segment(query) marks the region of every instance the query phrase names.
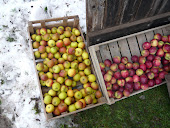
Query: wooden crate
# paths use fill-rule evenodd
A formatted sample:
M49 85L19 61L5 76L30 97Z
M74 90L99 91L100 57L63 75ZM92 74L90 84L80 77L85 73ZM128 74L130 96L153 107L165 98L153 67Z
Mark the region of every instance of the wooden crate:
M142 44L147 41L149 42L152 38L153 39L154 34L159 33L163 35L167 35L170 34L170 24L168 24L163 26L155 28L140 32L134 34L119 38L115 39L109 41L94 45L89 47L90 54L94 65L95 65L95 70L97 74L99 81L103 91L108 102L108 104L112 104L115 103L115 102L126 98L127 97L123 97L120 99L109 98L107 92L105 85L105 84L100 68L99 64L100 62L104 62L105 59L109 59L112 60L113 56L127 56L129 61L131 61L131 57L132 55L136 55L140 56L142 54L140 54L143 49L142 48ZM133 91L133 93L129 96L132 96L140 93L146 91L144 90L141 90L137 91ZM156 85L153 87L148 88L151 89L161 85L165 83L165 81L159 85Z
M98 103L96 104L94 104L86 105L86 107L82 109L77 110L73 112L65 112L60 115L61 116L55 116L54 118L53 114L49 113L46 113L45 109L45 105L43 101L43 94L47 92L50 88L43 86L41 86L40 81L38 74L38 71L36 69L36 64L43 61L43 59L36 59L34 56L34 52L38 50L39 49L33 49L32 45L33 41L31 39L31 35L34 34L36 29L44 27L45 28L49 28L61 26L61 25L65 27L68 26L73 28L74 27L78 28L80 31L84 41L85 43L85 40L79 24L79 18L76 14L76 16L63 17L59 18L47 19L43 20L31 21L28 22L28 32L30 43L31 48L32 52L33 59L36 75L36 77L38 81L38 85L40 90L40 95L42 104L44 111L44 115L45 113L46 120L53 119L55 119L63 117L79 112L104 104L108 101L106 99L103 95L102 97L98 99ZM96 75L96 74L94 70L93 63L92 65L91 63L92 73ZM78 83L77 84L79 89L83 87L82 86L80 82ZM88 48L86 47L87 52L88 52ZM97 78L96 82L99 83ZM90 56L89 59L91 59ZM100 87L99 88L101 91Z

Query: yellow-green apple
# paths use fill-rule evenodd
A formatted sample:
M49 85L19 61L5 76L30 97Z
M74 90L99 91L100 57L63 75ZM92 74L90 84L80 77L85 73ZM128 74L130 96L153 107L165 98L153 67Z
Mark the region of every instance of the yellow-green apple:
M54 110L54 106L52 104L48 104L46 107L46 112L48 113L52 113Z
M56 82L52 84L52 89L55 91L59 91L60 89L60 84L57 82Z
M41 56L39 51L35 51L34 54L35 58L37 58L37 59L41 57L39 56Z
M78 44L78 48L84 49L85 47L85 43L83 42L79 42Z
M46 74L42 71L41 70L38 74L40 78L42 76L40 75Z
M37 35L35 38L36 41L39 42L43 39L42 38L40 35Z
M63 69L64 71L64 67L63 64L58 64L58 65L62 71Z
M64 60L67 60L68 56L67 52L66 54L65 52L62 56L63 59L64 57Z
M54 54L54 57L57 59L61 58L61 54L58 52Z
M64 82L64 78L62 77L58 77L57 80L58 83L63 84Z
M79 81L81 76L80 74L76 74L73 78L74 81Z
M76 109L82 109L83 108L83 104L80 100L76 102L75 105Z
M73 81L71 86L74 87L77 85L76 81Z
M76 70L74 69L69 69L68 72L68 76L73 77L76 75Z
M92 82L91 85L92 89L94 89L96 90L100 87L99 86L96 82Z
M68 89L70 90L67 90L67 96L69 97L73 97L74 95L74 93L72 89Z
M60 89L62 93L63 92L67 92L68 91L68 87L66 85L62 85Z
M80 36L81 33L80 32L77 28L75 31L74 29L74 33L76 36Z
M137 69L136 71L136 75L140 76L144 73L142 69Z
M50 34L45 34L44 36L43 34L43 38L45 41L49 41L51 38Z
M34 42L36 40L36 36L38 35L34 34L31 36L31 38Z
M61 113L67 111L67 109L68 109L66 104L63 102L61 102L58 106L58 108L60 112Z
M32 47L36 49L39 48L40 44L39 42L35 41L32 46L34 46Z
M91 83L87 82L89 83L84 84L83 87L84 88L91 87Z
M91 104L93 101L92 97L89 95L84 98L84 99L86 103L87 104Z
M63 34L64 32L65 31L61 28L58 28L57 31L58 34Z
M76 42L71 42L71 45L70 46L74 48L77 48L78 47L78 43Z
M85 87L85 91L87 95L91 94L92 92L92 88L91 87L87 87L86 89Z
M83 62L83 60L82 56L78 56L77 58L78 62Z
M71 35L72 35L70 31L67 30L65 31L64 32L65 37L68 37L66 38L71 37Z
M97 103L97 99L93 99L93 102L91 103L96 104Z
M78 91L74 93L74 97L77 99L81 99L82 97L82 93L79 91Z
M71 97L67 97L64 101L66 105L70 105L72 102L72 98Z
M65 62L64 58L59 58L58 61L59 64L63 64Z
M47 33L50 34L51 34L51 30L49 29L47 29Z
M40 79L40 83L43 87L44 86L46 85L45 81L41 80Z
M89 57L88 53L86 51L82 53L83 60L90 58Z
M59 116L61 114L58 108L59 107L55 107L53 113L54 115Z
M90 74L89 76L88 74L88 81L91 82L95 82L96 80L96 78L94 74Z
M44 67L44 64L43 63L39 63L36 65L36 69L39 71L42 71Z
M47 77L52 79L53 78L53 74L50 72L48 72L46 73Z
M71 41L74 42L78 39L77 38L73 33L70 38Z
M64 45L67 46L71 44L71 42L69 38L64 38L63 41Z
M86 84L88 81L88 77L86 76L81 76L80 81L82 84Z
M62 92L59 94L59 98L62 100L64 100L67 96L66 92Z
M45 104L49 104L52 103L52 97L50 95L46 95L44 98L44 102Z
M52 89L51 88L48 92L49 95L52 96L56 96L57 93L55 93L57 92Z
M56 27L52 27L51 31L53 34L57 33L57 28Z
M64 30L64 27L62 26L57 27L60 28Z
M85 76L85 75L84 71L79 71L80 76Z
M51 96L47 93L46 92L43 96L43 97L47 96Z
M49 58L45 58L43 62L46 66L47 64L47 63L50 59Z
M83 38L80 36L77 37L77 42L83 42Z
M91 63L89 59L85 59L84 62L86 66L89 66Z
M83 99L78 100L81 101L83 104L83 108L87 107L86 106L86 101Z
M61 69L60 68L58 65L54 65L56 66L52 66L54 67L52 68L54 73L59 73Z
M52 68L49 68L49 72L54 73Z
M84 71L85 75L87 75L87 76L91 74L91 70L89 68L85 68Z
M71 62L71 68L73 69L77 69L78 67L78 63L76 61L72 61L74 62Z
M52 33L51 39L55 41L57 41L59 38L61 36L57 33L53 34Z
M49 53L51 52L51 48L48 46L46 46L46 52Z
M56 80L59 76L59 74L55 73L53 73L53 78Z
M102 95L101 91L99 91L98 89L98 92L97 90L95 94L96 98L98 98L102 97Z
M53 54L57 53L57 47L51 47L50 52L51 50L52 55Z
M87 96L86 91L85 93L85 89L81 89L80 92L81 92L83 97Z
M58 106L60 104L61 100L57 97L53 97L52 102L52 103L54 106Z
M72 84L72 80L70 79L66 79L65 82L66 87L67 86L71 86Z
M86 67L85 63L79 63L78 68L80 71L84 71Z
M56 45L54 40L49 40L48 42L48 46L53 47Z
M75 55L77 56L81 56L83 52L81 48L76 48L75 51Z
M70 107L68 108L69 112L77 111L76 110L75 104L72 104L68 106Z

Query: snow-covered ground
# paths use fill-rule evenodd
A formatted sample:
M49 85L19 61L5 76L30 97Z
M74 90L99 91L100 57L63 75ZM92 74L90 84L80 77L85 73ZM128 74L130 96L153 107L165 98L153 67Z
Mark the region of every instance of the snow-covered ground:
M74 15L79 15L80 20L80 24L84 32L86 32L86 13L85 0L0 0L0 55L0 105L0 122L2 122L2 117L8 118L10 122L12 122L14 128L55 128L61 126L59 125L64 123L68 124L72 124L72 116L68 116L68 117L48 122L45 121L45 118L39 97L39 91L35 74L33 64L30 47L28 41L27 28L27 24L29 20L34 20L59 17ZM41 111L39 114L35 114L34 107L37 103ZM47 6L47 11L44 10ZM1 126L3 128L2 123Z

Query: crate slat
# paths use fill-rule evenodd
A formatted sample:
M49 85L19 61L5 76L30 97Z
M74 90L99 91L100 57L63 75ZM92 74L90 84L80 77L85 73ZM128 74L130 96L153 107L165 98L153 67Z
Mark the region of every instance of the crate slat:
M170 26L166 27L164 27L162 28L163 34L163 35L168 36L166 35L170 34Z
M113 43L108 44L112 57L117 56L121 56L120 50L118 46L117 42L113 42Z
M127 38L130 49L132 55L135 55L140 56L140 52L139 47L137 42L136 37L129 37L131 38Z
M123 39L118 41L118 45L120 49L122 57L125 56L127 56L128 60L131 60L131 53L130 53L128 44L126 39Z
M145 33L147 41L149 42L153 39L154 35L153 31L150 31Z
M140 34L136 36L139 46L141 52L143 49L142 44L147 41L145 35L146 34Z
M97 51L96 52L96 53L99 63L104 62L102 59L101 55L99 50Z
M154 34L161 33L159 34L163 35L162 29L156 29L155 31L154 29Z

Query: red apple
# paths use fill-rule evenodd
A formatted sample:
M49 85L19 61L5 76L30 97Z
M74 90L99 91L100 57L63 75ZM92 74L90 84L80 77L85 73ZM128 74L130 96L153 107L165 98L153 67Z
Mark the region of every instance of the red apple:
M152 45L148 42L144 42L142 45L143 49L145 49L145 50L150 48L151 46Z
M123 93L120 91L116 91L115 93L115 97L118 99L122 98L123 97Z
M137 69L136 72L137 75L140 76L144 73L142 69Z
M103 70L101 71L103 76L105 75L105 71Z
M127 97L130 95L130 91L126 89L123 91L123 95Z
M142 56L147 57L149 54L149 50L143 50L141 53Z
M170 63L169 61L163 58L162 60L162 64L164 65L168 65L166 64Z
M134 75L133 78L133 82L139 82L140 81L140 77L138 75Z
M104 63L99 63L101 71L102 70L106 69L105 68L105 67Z
M148 85L149 87L153 87L155 85L155 81L152 79L148 81Z
M135 74L135 70L131 69L129 71L129 76L134 76Z
M139 58L139 62L140 64L144 64L146 62L146 58L144 56L140 56Z
M133 69L136 70L139 68L139 64L137 63L133 63Z
M161 79L165 79L165 75L168 74L164 71L160 71L162 72L159 72L159 78Z
M152 66L152 62L147 60L145 63L146 67L146 68L150 69Z
M113 62L117 64L119 64L121 60L122 59L118 56L114 56L113 58Z
M160 41L162 37L160 33L158 33L154 35L154 39L158 40L159 41Z
M68 54L69 54L73 55L75 52L75 48L71 47L68 49Z
M66 53L66 48L65 47L61 47L59 50L59 52L63 54Z
M106 67L110 67L111 65L111 61L108 59L107 58L104 62L104 64Z
M164 57L165 59L170 61L170 52L166 52L168 53L165 53Z
M109 82L111 80L112 76L109 74L105 74L104 76L104 80L107 82Z
M123 92L124 91L124 87L119 87L119 90L117 91Z
M67 111L67 105L63 102L61 102L58 106L58 111L59 109L60 113Z
M132 69L133 68L133 64L130 62L129 61L126 65L126 69Z
M108 90L112 90L112 84L110 82L106 82L105 84L106 86L107 91Z
M151 67L151 72L155 73L154 74L159 72L159 69L157 67L153 67L152 69Z
M113 84L112 89L113 91L117 91L119 89L119 85L117 84Z
M155 79L155 84L157 85L162 83L162 79L158 77L156 78Z
M151 54L147 56L147 60L149 61L153 61L155 57L155 56Z
M140 82L135 82L134 85L134 90L140 90L141 88L141 86Z
M162 48L160 48L159 50L158 48L156 55L160 57L163 57L164 56L164 52Z
M161 65L161 60L155 59L153 61L153 66L158 67Z
M169 72L170 70L170 65L164 65L163 68L166 72Z
M158 44L158 40L154 39L153 38L150 42L152 47L157 47Z
M158 48L162 48L164 44L164 42L163 41L159 41L158 44Z
M125 84L125 80L121 78L122 79L118 79L117 82L117 84L120 86L124 86Z
M116 82L116 78L112 77L111 81L110 82L111 84L115 84Z
M153 55L156 54L157 50L157 48L156 47L152 47L149 49L149 53Z
M106 74L110 74L112 77L113 75L114 74L112 70L108 70L106 73Z
M114 75L115 78L117 79L121 78L121 73L119 72L115 72Z
M128 63L128 58L126 57L122 57L121 59L121 63L126 64Z
M147 73L151 71L150 69L146 69L145 73Z
M166 36L162 36L162 39L160 39L164 42L168 42L168 37Z
M144 64L140 64L140 67L138 67L144 71L146 71L146 65Z
M168 41L170 44L170 35L168 35Z
M147 90L149 86L147 85L149 84L141 84L141 89L146 90Z
M154 73L154 78L157 78L158 77L158 73Z
M124 80L127 82L133 82L133 78L132 77L128 77Z
M133 83L127 82L125 85L125 89L129 90L133 89L133 85L134 87Z
M115 72L118 70L118 65L115 63L113 63L110 67L111 70Z
M114 93L113 91L109 90L107 90L108 95L111 99L113 97Z
M131 58L132 62L138 62L138 56L137 55L133 55Z
M142 84L146 84L148 81L148 77L145 75L141 75L140 78L140 83Z
M128 77L129 76L129 72L126 70L122 70L121 72L121 76L124 78Z
M148 72L147 75L148 78L150 79L154 79L154 73L152 72Z
M126 68L125 64L121 63L118 65L119 70L124 70Z

